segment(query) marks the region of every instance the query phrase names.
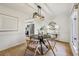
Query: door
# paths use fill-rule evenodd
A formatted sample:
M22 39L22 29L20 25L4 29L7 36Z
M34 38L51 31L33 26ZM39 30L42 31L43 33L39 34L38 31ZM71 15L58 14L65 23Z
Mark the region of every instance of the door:
M78 54L78 9L75 9L73 13L72 20L72 43L74 50L77 56Z

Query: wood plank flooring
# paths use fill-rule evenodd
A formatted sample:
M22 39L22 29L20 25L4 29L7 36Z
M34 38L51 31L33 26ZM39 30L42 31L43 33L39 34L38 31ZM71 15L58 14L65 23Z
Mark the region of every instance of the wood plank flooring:
M0 52L0 56L24 56L26 44L25 43L20 45L19 45L15 47L10 48ZM56 45L56 49L54 49L56 56L73 56L73 55L70 48L69 44L61 42L59 42L57 41ZM34 53L32 51L28 50L26 52L26 56L33 56ZM50 50L46 55L47 56L53 56L53 54Z

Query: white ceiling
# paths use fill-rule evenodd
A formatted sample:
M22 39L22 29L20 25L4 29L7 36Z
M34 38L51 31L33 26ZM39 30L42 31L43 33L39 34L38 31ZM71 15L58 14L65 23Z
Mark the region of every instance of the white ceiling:
M51 17L51 15L53 19L55 17L62 14L65 15L70 15L71 11L72 11L73 5L72 3L38 3L37 5L40 5L42 8L42 14L46 17ZM30 3L31 4L23 3L0 3L1 6L9 7L10 8L16 10L29 16L29 17L32 16L33 12L37 10L37 7L36 4Z
M73 5L72 3L55 3L51 4L45 4L50 8L48 9L52 9L50 10L55 13L57 15L65 14L70 15L71 11L72 11Z

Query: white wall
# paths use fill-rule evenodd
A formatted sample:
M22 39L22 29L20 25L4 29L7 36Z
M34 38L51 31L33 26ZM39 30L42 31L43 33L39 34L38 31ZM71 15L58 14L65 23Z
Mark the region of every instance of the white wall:
M69 42L70 38L70 18L66 15L62 15L64 14L60 15L56 17L54 17L56 18L52 20L57 23L57 26L58 24L60 28L59 29L59 39L60 41Z
M0 19L0 29L2 25L2 22L1 24L2 20Z
M17 11L3 6L0 6L0 13L2 13L13 16L18 17L18 31L8 32L0 32L0 51L8 48L16 45L19 44L23 43L25 38L25 32L24 34L25 30L25 22L24 24L25 19L25 15L21 13L20 13Z

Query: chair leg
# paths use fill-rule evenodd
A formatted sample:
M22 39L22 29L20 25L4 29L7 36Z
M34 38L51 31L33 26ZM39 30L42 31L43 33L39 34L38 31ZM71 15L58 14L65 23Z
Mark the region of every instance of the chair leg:
M53 53L55 57L56 55L53 49L51 47L51 49Z
M25 56L27 50L30 43L28 42L31 42L27 40L26 42L26 46L24 56Z
M41 54L38 48L39 48L39 42L37 42L37 48L36 46L34 57L38 51L39 54Z
M39 55L40 54L41 54L39 50L38 50L38 46L35 51L34 57L38 51Z
M35 56L37 52L38 46L37 46L35 50L35 52L34 56Z
M47 41L49 45L49 49L52 50L52 51L54 55L55 57L56 55L54 51L54 48L56 43L55 42L53 49L52 47L48 40Z
M53 49L51 48L53 47L49 47L48 50L43 54L46 55L48 51L49 52L51 49L54 55L55 57L56 55Z
M27 50L27 46L25 49L24 56L25 56Z
M57 48L55 47L54 48L57 52Z

